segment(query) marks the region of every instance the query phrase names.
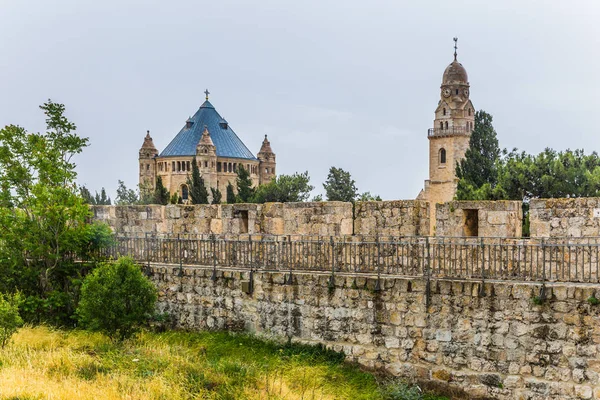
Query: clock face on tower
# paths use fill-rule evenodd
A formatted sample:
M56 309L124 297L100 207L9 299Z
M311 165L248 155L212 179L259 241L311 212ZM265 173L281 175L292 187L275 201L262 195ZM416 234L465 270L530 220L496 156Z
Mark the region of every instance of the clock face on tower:
M443 96L445 97L449 97L451 93L451 90L449 88L445 88L443 91Z

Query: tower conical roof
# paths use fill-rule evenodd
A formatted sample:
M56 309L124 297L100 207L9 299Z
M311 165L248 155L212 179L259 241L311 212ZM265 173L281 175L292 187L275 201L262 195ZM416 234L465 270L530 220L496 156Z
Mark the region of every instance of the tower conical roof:
M220 157L226 157L256 160L252 153L244 144L235 133L230 126L219 114L208 100L206 100L159 156L161 157L176 156L194 156L196 153L196 148L202 138L205 125L210 133L210 139L216 147L216 154Z
M270 143L267 138L267 135L265 135L265 137L262 143L261 150L260 148L259 154L263 153L264 154L273 154L273 152L271 148Z

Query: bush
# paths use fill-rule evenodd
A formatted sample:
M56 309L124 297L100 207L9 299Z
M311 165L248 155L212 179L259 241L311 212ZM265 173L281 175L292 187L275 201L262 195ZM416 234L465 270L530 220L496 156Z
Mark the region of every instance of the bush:
M4 295L0 294L0 344L3 349L13 334L23 325L23 321L20 315L19 316L18 305L19 298L17 295L13 296Z
M157 297L157 291L153 284L142 273L140 267L135 264L131 258L123 257L113 263L107 263L103 264L86 277L81 288L81 298L77 310L77 314L82 325L91 330L103 332L113 339L123 340L131 336L152 317Z

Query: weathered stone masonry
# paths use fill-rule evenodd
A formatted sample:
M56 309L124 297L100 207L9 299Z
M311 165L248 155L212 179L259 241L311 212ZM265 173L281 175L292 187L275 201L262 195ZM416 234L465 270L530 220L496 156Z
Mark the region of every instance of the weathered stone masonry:
M486 283L484 298L477 282L441 280L432 281L428 310L425 281L394 277L382 277L380 292L375 290L376 278L335 276L335 289L330 286L328 274L294 273L294 285L285 285L283 273L260 272L254 273L254 293L246 294L249 272L237 270L218 271L217 280L211 280L212 269L208 268L153 265L148 272L160 290L159 309L174 316L177 326L189 329L242 329L268 336L287 337L310 343L323 343L346 354L348 359L368 367L383 368L394 374L429 380L462 388L473 396L501 399L583 399L600 398L600 325L599 306L591 306L586 300L598 290L597 286L558 284L546 288L547 301L536 306L531 299L539 294L540 286L536 284L505 282Z

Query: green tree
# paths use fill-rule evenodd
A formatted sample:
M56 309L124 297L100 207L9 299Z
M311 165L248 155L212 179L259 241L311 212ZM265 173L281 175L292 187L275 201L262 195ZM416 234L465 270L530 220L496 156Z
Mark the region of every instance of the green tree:
M94 201L95 202L91 204L102 205L111 205L111 199L107 195L104 187L102 187L100 196L96 191Z
M358 196L357 201L365 202L368 201L382 201L381 197L378 195L373 195L369 192L364 192Z
M116 205L128 205L139 204L140 200L135 190L126 188L124 181L118 180L117 195L115 202Z
M323 185L326 192L327 201L336 201L353 202L357 196L358 192L354 181L351 177L350 173L340 168L331 167L326 181Z
M20 297L17 295L12 296L0 294L0 344L3 349L15 332L23 325L23 321L19 313L18 305Z
M222 194L218 188L212 188L211 186L212 200L212 204L221 204L222 198Z
M196 159L194 156L192 164L192 174L191 179L188 175L187 182L188 186L192 204L208 204L208 192L205 186L204 180L200 174Z
M90 204L92 205L96 204L94 196L91 193L84 185L79 188L80 194L86 204Z
M456 197L459 200L481 200L500 195L495 192L498 178L497 170L500 159L500 149L498 144L497 135L492 123L493 117L484 111L477 111L475 114L475 125L470 137L469 147L465 153L465 157L457 163L456 171L456 175L459 180L457 188Z
M307 171L300 174L296 173L292 175L280 175L267 184L259 186L252 200L257 203L274 202L302 202L307 200L314 187L309 184L310 179Z
M35 315L49 310L55 316L66 316L66 321L74 302L76 279L81 273L81 266L74 262L74 255L80 254L86 245L88 227L85 223L90 214L89 208L80 195L76 183L75 165L72 161L73 156L80 153L88 144L88 139L79 137L75 132L76 126L66 118L64 105L49 101L40 107L45 112L47 129L45 133L31 133L16 125L10 125L0 130L0 227L2 231L0 238L0 289L4 292L22 291L25 298L32 298L35 304L50 304L47 308L36 310ZM61 297L60 303L52 301Z
M86 277L81 288L81 298L77 310L77 314L82 325L91 330L103 332L112 338L122 340L130 337L152 317L157 297L157 291L153 284L143 274L139 266L134 263L132 259L124 257L113 263L103 264Z
M237 198L236 197L233 186L230 181L228 184L226 190L226 200L228 204L232 204L236 203Z
M253 187L252 181L250 177L249 171L244 168L242 164L238 164L237 171L237 175L236 182L238 193L238 198L239 202L244 203L250 202L255 191Z
M323 198L321 194L317 194L319 195L315 195L311 201L314 202L322 202L323 200Z
M164 186L162 180L162 179L159 175L156 179L156 186L155 186L153 202L155 204L165 205L169 204L170 197L169 192Z

